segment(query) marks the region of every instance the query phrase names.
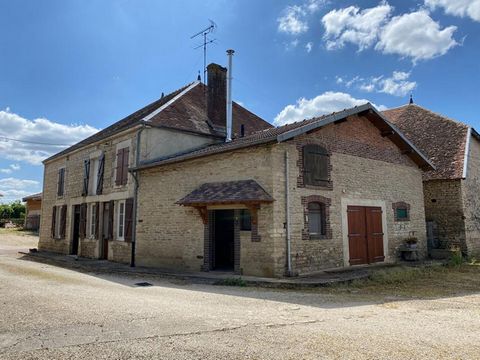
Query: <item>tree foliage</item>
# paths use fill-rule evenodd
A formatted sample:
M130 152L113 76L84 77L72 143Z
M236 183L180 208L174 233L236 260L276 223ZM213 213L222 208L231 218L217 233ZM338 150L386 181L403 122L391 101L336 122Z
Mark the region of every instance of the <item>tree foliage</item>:
M0 204L0 219L15 219L24 218L25 216L26 209L24 203L23 205L20 201L16 201L9 204Z

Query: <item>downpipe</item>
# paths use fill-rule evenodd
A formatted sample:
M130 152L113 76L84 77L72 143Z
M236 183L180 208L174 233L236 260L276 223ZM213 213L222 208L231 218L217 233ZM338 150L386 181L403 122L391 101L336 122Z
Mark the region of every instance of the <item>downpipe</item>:
M137 171L132 171L131 173L134 180L134 193L133 208L132 231L131 254L130 266L135 268L136 252L136 236L137 214L137 210L138 192L139 186L138 175ZM135 167L137 167L139 163L140 159L140 140L142 131L145 129L145 124L143 124L141 129L137 132L136 137L136 152Z
M291 256L291 234L290 203L290 197L289 174L289 160L288 149L285 152L285 202L286 224L286 236L287 258L287 271L286 276L293 276Z

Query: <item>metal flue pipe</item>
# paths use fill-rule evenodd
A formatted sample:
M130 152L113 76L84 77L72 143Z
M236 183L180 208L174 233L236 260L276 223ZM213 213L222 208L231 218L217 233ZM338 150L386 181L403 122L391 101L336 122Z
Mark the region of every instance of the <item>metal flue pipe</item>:
M230 49L227 52L228 61L227 80L227 95L226 100L227 104L226 109L226 142L230 142L232 139L232 78L232 62L234 50Z

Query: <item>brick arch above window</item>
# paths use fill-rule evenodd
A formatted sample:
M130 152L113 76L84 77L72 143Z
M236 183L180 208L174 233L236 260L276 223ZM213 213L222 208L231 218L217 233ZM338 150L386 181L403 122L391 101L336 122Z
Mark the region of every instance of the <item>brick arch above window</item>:
M297 186L301 187L317 189L333 189L333 185L331 179L331 171L332 169L330 159L331 152L322 144L312 141L302 141L297 143L298 157L297 165L299 169L299 176L297 180Z
M392 203L392 207L394 211L394 221L410 221L410 204L407 203L402 201L398 201L400 202L396 202Z
M302 231L302 239L305 240L328 239L332 239L332 234L330 220L330 211L331 199L325 197L320 195L311 195L301 198L302 204L304 211L304 228ZM311 234L309 230L309 217L310 209L313 209L315 212L320 211L320 216L321 226L323 231L315 234ZM311 206L319 203L320 206Z

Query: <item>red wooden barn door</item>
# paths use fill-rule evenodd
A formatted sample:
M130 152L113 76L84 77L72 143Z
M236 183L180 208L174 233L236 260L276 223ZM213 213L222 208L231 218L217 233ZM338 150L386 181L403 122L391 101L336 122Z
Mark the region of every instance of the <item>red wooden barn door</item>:
M351 265L367 264L384 260L383 241L382 218L382 211L380 207L347 206L349 250L350 259L349 261Z
M366 231L365 212L365 208L357 206L348 206L347 212L348 214L348 233L349 243L350 265L356 265L368 263L367 234Z
M380 207L368 207L365 209L366 213L367 243L368 251L368 262L371 263L384 261L383 235L382 222L382 211Z

